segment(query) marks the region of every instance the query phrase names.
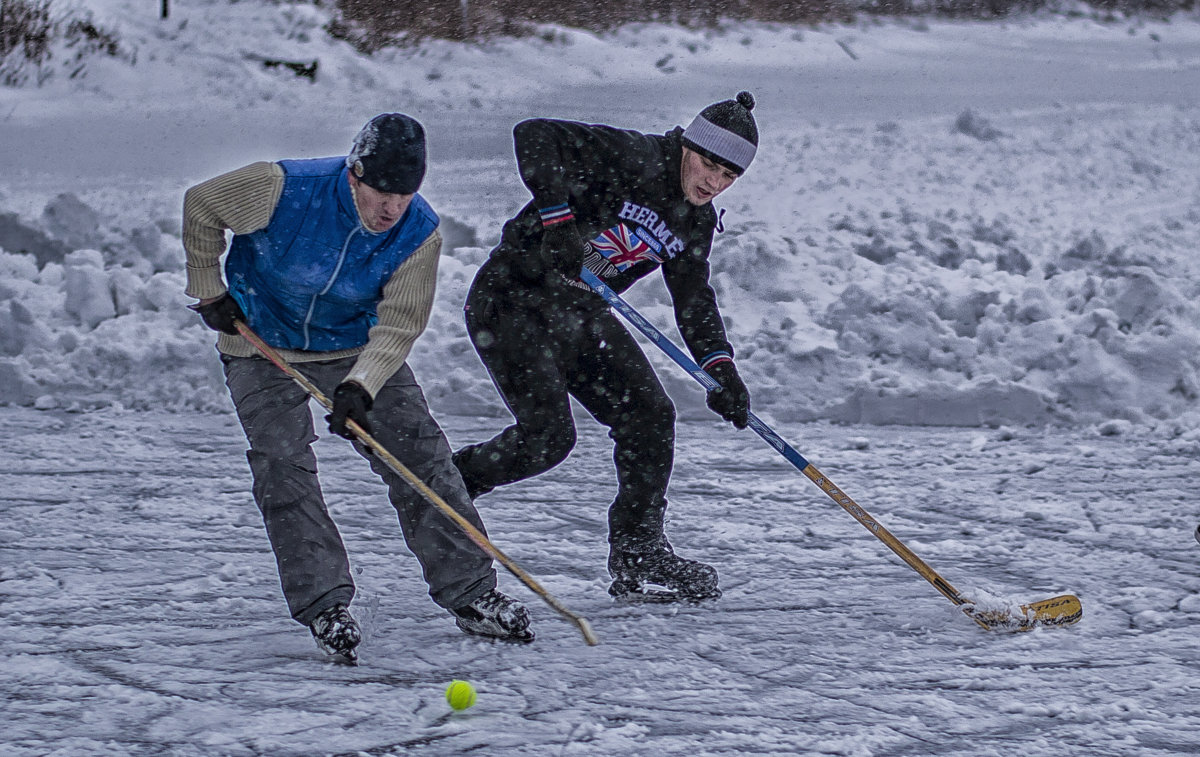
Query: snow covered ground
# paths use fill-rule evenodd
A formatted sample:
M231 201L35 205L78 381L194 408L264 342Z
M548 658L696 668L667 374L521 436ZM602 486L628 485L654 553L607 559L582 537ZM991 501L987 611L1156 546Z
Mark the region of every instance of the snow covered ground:
M176 1L169 21L133 0L92 0L96 21L121 32L122 59L90 58L74 78L61 50L41 88L0 89L0 496L0 579L5 753L20 755L493 754L1185 755L1200 752L1196 717L1200 554L1192 538L1200 429L1200 24L1186 16L1158 23L1041 19L990 25L915 21L796 29L754 24L701 33L648 24L603 37L563 30L475 47L440 42L365 58L322 34L326 10L308 5ZM595 628L603 643L593 649L510 576L505 582L534 609L540 640L527 648L500 647L463 637L426 597L379 485L339 440L321 441L322 479L362 580L358 607L369 632L359 669L329 665L285 614L209 333L185 307L178 211L188 185L253 160L342 154L360 125L381 110L406 110L428 126L432 165L423 191L442 215L448 242L433 320L411 360L453 442L477 441L505 424L504 412L466 339L460 311L466 287L507 217L527 199L514 170L508 132L523 116L553 115L663 132L742 88L756 93L762 146L754 166L721 200L727 228L714 245L715 284L758 414L959 588L1028 601L1070 591L1084 599L1085 618L1076 628L1005 637L982 632L749 432L737 434L713 421L691 379L652 353L681 413L670 531L678 547L721 568L726 597L707 608L613 606L604 590L603 512L613 488L608 440L582 416L579 450L558 470L480 500L494 541ZM628 298L659 326L672 329L665 290L648 280ZM439 696L452 677L476 682L480 704L453 715ZM314 81L261 65L261 56L321 63Z

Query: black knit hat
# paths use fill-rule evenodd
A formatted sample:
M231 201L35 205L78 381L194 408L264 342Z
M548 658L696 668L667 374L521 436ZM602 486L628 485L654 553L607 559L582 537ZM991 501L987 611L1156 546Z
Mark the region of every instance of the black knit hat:
M378 115L365 125L355 138L346 163L352 173L360 180L378 191L397 194L415 194L419 188L426 170L425 134L421 124L407 115L396 113Z
M758 130L751 112L755 104L753 96L747 91L737 93L736 99L722 101L711 105L702 110L685 130L682 138L685 146L741 175L749 166L755 155L758 143Z

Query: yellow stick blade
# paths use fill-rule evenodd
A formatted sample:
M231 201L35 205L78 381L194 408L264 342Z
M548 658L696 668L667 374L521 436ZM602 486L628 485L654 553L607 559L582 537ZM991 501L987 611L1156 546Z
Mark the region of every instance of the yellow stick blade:
M1038 627L1058 627L1071 625L1078 622L1082 617L1083 611L1080 600L1075 595L1062 595L1013 608L981 607L969 602L960 608L979 625L990 630L1017 632L1031 630Z

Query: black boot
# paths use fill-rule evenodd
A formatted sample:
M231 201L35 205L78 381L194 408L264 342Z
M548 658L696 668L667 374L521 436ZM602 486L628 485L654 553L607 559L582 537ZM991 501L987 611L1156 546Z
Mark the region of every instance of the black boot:
M522 603L496 590L492 589L470 603L450 611L455 616L457 626L465 633L493 638L501 640L525 643L532 642L536 636L530 628L530 617L527 610Z
M329 655L339 656L352 663L357 661L357 647L362 639L360 628L345 606L339 604L324 611L315 618L310 625L310 630L318 646Z
M636 601L672 602L677 601L697 602L702 600L715 599L721 596L716 568L704 563L677 556L664 535L656 539L640 542L625 541L611 545L607 568L614 579L608 591L614 597Z

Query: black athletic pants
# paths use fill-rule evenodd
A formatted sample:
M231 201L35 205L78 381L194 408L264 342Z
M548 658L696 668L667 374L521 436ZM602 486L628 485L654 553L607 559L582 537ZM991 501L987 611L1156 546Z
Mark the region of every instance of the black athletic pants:
M571 297L547 298L520 287L494 261L481 268L467 297L466 324L472 342L516 422L493 439L458 450L454 458L472 497L497 487L537 475L565 460L576 440L569 396L575 397L597 421L608 428L613 444L619 491L609 510L609 541L621 545L653 540L663 533L667 488L673 461L675 408L636 341L603 303L574 304Z

